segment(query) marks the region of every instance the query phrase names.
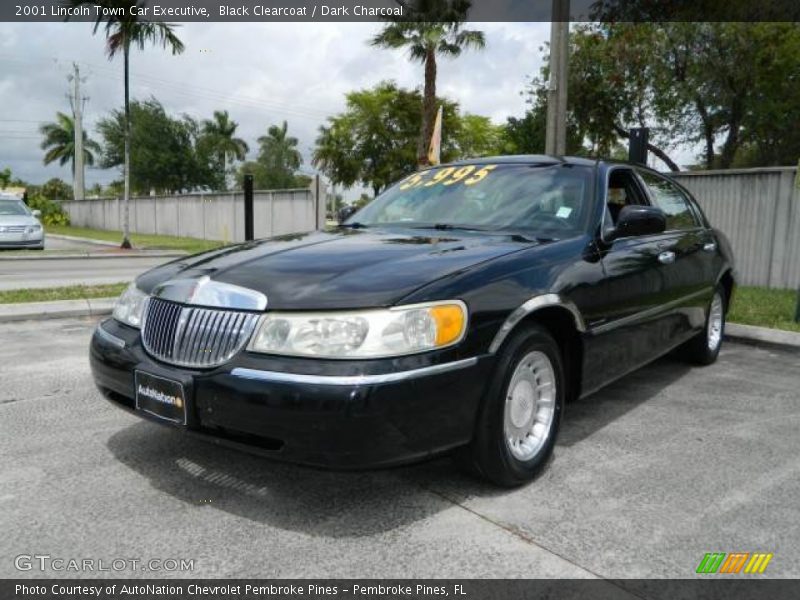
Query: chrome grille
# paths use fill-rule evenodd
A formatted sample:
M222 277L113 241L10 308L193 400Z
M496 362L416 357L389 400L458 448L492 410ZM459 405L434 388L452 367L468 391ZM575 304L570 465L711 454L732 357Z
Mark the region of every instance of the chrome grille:
M259 315L253 313L195 307L180 304L151 297L148 302L142 330L142 341L148 353L159 360L179 366L202 368L218 366L233 357L245 344L251 335Z
M0 226L0 232L9 233L25 233L28 226L20 226L12 225L10 226Z

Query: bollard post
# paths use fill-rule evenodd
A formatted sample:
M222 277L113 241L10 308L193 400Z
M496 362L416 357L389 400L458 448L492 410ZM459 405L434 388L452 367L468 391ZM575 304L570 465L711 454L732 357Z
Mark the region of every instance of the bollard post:
M245 241L250 241L254 239L253 199L253 175L245 173L243 182L244 194L244 225Z
M647 165L649 134L649 128L645 127L639 128L631 128L629 134L629 156L628 160L633 163Z

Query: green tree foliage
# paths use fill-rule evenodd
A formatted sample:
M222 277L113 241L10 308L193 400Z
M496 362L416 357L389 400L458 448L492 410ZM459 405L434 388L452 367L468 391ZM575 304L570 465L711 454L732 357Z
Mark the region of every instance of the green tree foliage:
M800 129L795 126L800 115L800 106L796 101L800 88L800 25L793 23L686 22L660 23L627 23L581 24L572 32L569 83L569 117L581 140L587 141L593 154L611 155L630 127L647 126L651 128L651 151L673 170L678 168L668 155L677 144L702 144L701 160L704 168L726 168L736 165L746 166L794 164L800 151ZM532 96L536 98L544 92L547 76L547 65L533 84Z
M45 165L58 161L59 165L70 163L73 174L75 165L75 149L74 145L75 135L74 122L73 118L61 112L57 112L55 122L42 124L39 129L44 138L41 144L41 149L47 151L43 160ZM95 156L101 152L99 144L88 137L88 132L83 130L83 151L85 165L94 166Z
M170 117L155 98L145 101L133 101L130 108L132 118L131 139L132 143L131 166L131 188L142 195L154 190L160 193L187 191L197 188L210 188L219 185L220 174L199 147L201 128L196 121L186 116L178 119ZM116 110L108 117L99 122L98 129L104 141L104 149L101 164L104 168L118 167L124 163L125 135L125 115L123 111Z
M29 189L28 194L28 205L30 209L42 211L40 219L44 225L69 225L70 221L69 214L63 209L59 203L46 197L41 193L37 193L31 194Z
M245 173L253 176L255 189L267 190L274 189L287 189L308 187L311 181L310 177L296 173L303 161L300 153L297 147L299 142L295 137L288 135L288 123L284 120L281 126L273 125L268 127L267 134L258 138L259 148L259 153L256 161L249 161L242 164L237 173L237 182L241 187Z
M261 136L257 140L260 147L258 158L258 162L266 168L272 185L269 187L277 189L290 186L294 183L294 174L302 163L302 156L297 148L298 144L297 138L288 135L288 123L284 120L281 126L271 125L267 131L267 135Z
M506 124L502 128L501 142L502 154L541 154L545 153L546 127L546 95L543 88L537 88L535 81L532 85L536 92L531 92L530 107L522 118L508 117ZM568 115L566 147L568 155L588 155L593 152L584 146L581 133L572 115Z
M417 166L417 143L419 132L418 126L422 108L420 91L401 89L393 82L382 82L374 88L347 93L345 112L328 119L327 125L321 126L313 156L313 164L329 177L334 184L348 187L359 184L372 188L375 194L401 177L414 171ZM436 99L443 107L442 162L459 157L457 133L461 130L457 104L444 99ZM470 133L474 133L474 128L468 128Z
M482 49L485 45L485 38L482 31L463 29L471 4L470 0L419 0L407 1L395 0L404 7L404 16L387 24L382 31L373 38L372 45L391 49L406 48L411 61L424 63L424 84L423 103L417 147L417 158L420 165L427 164L427 148L432 135L437 106L436 97L437 56L458 57L465 48Z
M467 113L459 116L457 129L454 134L458 157L479 157L503 154L507 147L504 126L494 125L489 117Z
M28 198L29 206L32 198L39 197L45 200L58 202L73 199L73 188L68 184L59 178L52 178L42 185L31 185L22 183L25 188ZM30 206L34 209L39 207Z
M9 186L12 176L11 169L7 167L0 171L0 189L4 189Z
M198 152L205 157L204 162L212 167L215 181L214 189L223 189L227 188L226 178L231 164L235 161L243 161L249 149L247 143L242 139L234 136L239 125L231 119L227 111L214 111L212 119L204 120L201 126L201 131L198 143Z
M175 25L157 21L140 20L141 11L135 10L146 5L147 0L66 0L67 4L73 7L88 5L106 10L98 12L94 27L95 35L103 22L106 36L106 51L109 61L119 54L123 55L124 107L123 133L124 143L123 177L124 183L123 239L121 244L122 248L130 248L128 203L130 191L131 142L130 77L130 50L137 47L142 51L147 44L159 44L165 49L170 49L173 55L183 52L184 45L174 32Z

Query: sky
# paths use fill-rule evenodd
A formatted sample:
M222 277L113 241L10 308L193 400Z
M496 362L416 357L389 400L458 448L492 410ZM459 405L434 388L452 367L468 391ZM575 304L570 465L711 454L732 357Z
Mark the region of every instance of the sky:
M403 50L374 49L367 43L382 26L378 23L185 23L177 30L187 49L176 57L156 46L132 53L131 61L132 98L146 99L154 95L172 115L185 113L199 119L210 118L214 110L227 110L239 126L237 134L250 144L252 158L257 150L256 138L264 134L269 125L288 120L290 133L298 138L306 172L312 172L310 157L318 129L327 117L344 110L346 92L369 87L388 79L408 88L422 85L423 70L420 64L410 62ZM83 120L92 137L100 141L94 125L123 102L122 58L106 59L102 30L94 37L90 23L53 23L19 24L1 23L0 28L0 169L10 166L13 175L36 184L57 176L71 183L70 166L42 165L40 123L54 121L57 110L70 115L68 76L75 61L80 65L83 95L87 96ZM550 23L474 23L471 27L485 31L487 46L482 52L469 50L456 60L441 58L439 64L438 93L459 102L463 111L489 116L497 123L525 114L525 99L521 94L530 76L538 74L541 64L541 48L549 37ZM119 171L87 168L86 186L121 179Z

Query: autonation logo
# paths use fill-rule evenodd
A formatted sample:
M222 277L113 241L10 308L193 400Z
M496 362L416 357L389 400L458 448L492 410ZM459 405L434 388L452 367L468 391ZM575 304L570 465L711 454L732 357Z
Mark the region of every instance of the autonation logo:
M181 408L183 404L182 400L180 397L167 394L144 385L140 384L138 387L138 394L164 404Z

